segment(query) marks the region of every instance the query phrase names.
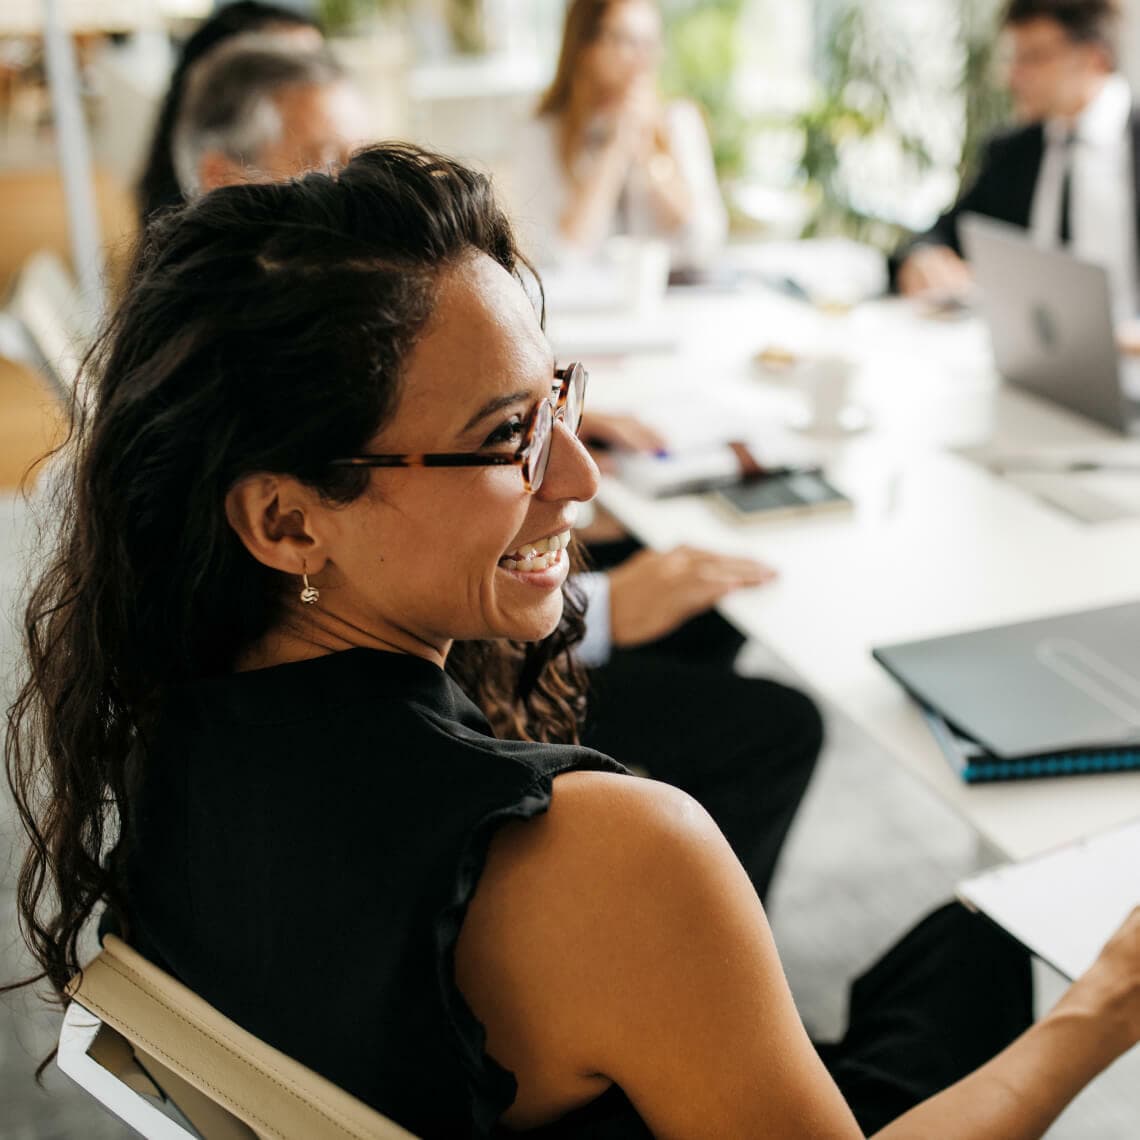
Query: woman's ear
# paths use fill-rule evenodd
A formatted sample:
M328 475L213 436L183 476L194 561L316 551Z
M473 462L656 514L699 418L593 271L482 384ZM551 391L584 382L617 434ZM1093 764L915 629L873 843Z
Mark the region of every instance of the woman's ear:
M293 575L318 573L328 560L328 553L315 531L314 516L318 508L318 498L315 492L295 479L269 474L255 474L238 481L226 494L225 507L228 522L252 556L266 566Z

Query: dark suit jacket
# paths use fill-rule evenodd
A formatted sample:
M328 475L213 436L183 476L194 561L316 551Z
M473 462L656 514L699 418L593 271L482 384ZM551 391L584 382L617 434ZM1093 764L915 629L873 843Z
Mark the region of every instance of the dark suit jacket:
M903 244L890 261L891 288L895 290L898 269L902 262L917 246L930 244L947 246L962 255L957 222L962 214L972 212L1028 229L1034 192L1045 151L1044 128L1040 123L996 135L987 143L974 181L960 196L952 208L942 215L931 229ZM1138 224L1136 233L1140 236L1140 109L1134 109L1130 121L1133 155L1134 184L1137 188Z

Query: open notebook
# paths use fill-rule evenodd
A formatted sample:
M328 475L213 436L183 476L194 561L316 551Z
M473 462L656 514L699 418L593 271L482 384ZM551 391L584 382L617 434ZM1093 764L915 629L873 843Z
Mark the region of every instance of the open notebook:
M992 869L959 884L958 895L966 904L982 912L1046 962L1073 980L1088 968L1134 907L1140 905L1140 819L1108 832L1093 836L1028 860Z

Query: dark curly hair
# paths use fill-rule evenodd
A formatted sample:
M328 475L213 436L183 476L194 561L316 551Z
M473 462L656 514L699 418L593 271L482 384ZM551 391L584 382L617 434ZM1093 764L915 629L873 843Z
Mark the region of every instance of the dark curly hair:
M252 559L228 524L223 505L228 489L251 472L281 472L303 480L331 501L348 502L365 491L367 472L329 466L335 456L358 453L397 408L403 364L431 314L441 273L478 250L526 283L535 282L484 176L410 145L391 144L362 151L337 175L314 173L292 183L226 187L159 221L146 237L137 276L86 367L94 388L72 432L73 468L59 489L57 546L30 597L25 624L28 677L9 713L6 755L9 782L30 843L17 885L23 932L43 972L23 984L47 978L58 995L78 969L77 942L94 909L105 903L123 914L119 837L130 833L132 801L147 732L166 691L184 681L230 671L240 656L284 615L286 577ZM582 604L570 588L559 629L541 644L459 643L449 655L448 669L503 735L542 740L575 741L583 706L583 678L569 651L582 632Z

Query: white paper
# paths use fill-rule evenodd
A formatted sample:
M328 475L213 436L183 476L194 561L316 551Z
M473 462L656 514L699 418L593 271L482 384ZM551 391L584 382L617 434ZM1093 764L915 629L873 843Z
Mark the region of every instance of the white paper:
M660 457L642 454L623 456L620 461L620 474L623 481L643 494L653 497L679 494L703 490L715 485L727 485L741 479L741 461L729 446L722 446Z
M1085 972L1134 907L1140 904L1140 819L1122 827L1026 861L993 869L959 884L958 896L991 918L1038 956L1072 980Z
M739 482L743 476L740 458L726 442L678 449L674 446L663 456L640 454L620 456L619 473L623 482L645 495L656 497L696 492ZM819 463L817 451L789 433L775 430L767 433L754 432L746 437L738 437L758 464L770 470L814 467ZM678 433L653 424L672 444ZM719 435L723 438L725 428L721 423Z

